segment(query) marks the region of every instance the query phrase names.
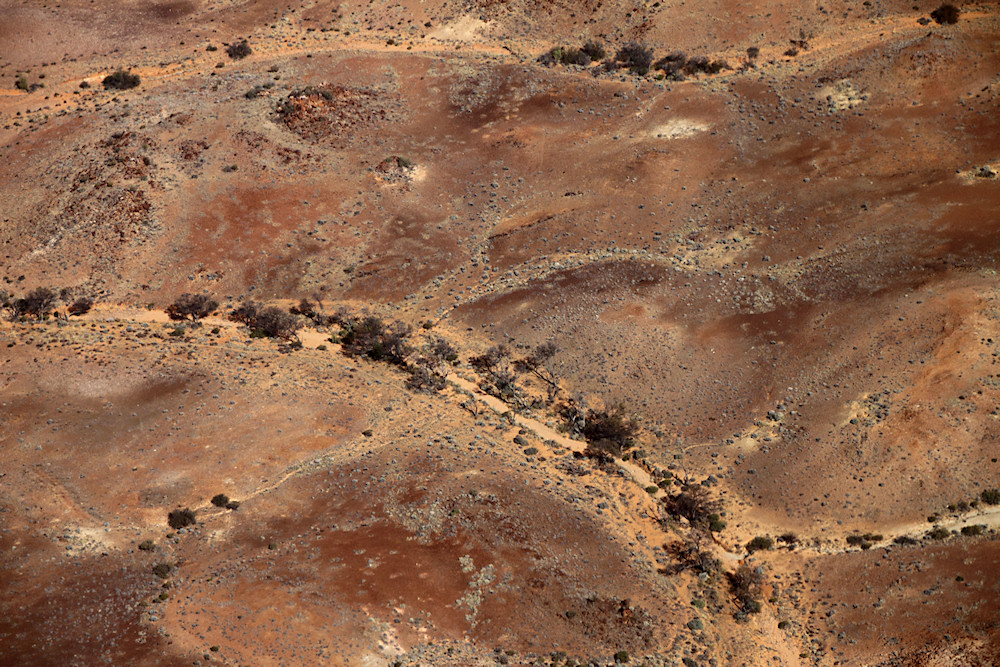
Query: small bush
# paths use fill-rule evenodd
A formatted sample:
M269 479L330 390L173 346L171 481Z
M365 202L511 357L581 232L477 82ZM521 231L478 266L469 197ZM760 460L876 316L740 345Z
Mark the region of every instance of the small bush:
M67 311L68 315L77 316L83 315L89 312L93 306L93 299L89 297L80 297L67 307Z
M649 70L653 62L653 51L636 42L630 42L619 49L615 57L616 61L629 68L631 72L641 75L645 75Z
M764 581L763 567L751 568L747 563L743 563L733 572L728 575L730 586L737 604L738 610L741 614L751 614L758 613L762 607L759 599L762 585Z
M231 500L226 503L225 507L226 509L234 511L238 509L240 505L240 502L236 500Z
M224 508L230 501L228 496L220 493L215 496L211 499L211 504L217 507Z
M977 524L975 525L971 525L963 526L960 531L963 536L978 536L984 534L986 526L982 524Z
M232 44L227 47L226 52L231 59L242 59L252 54L252 49L245 39L240 42Z
M138 549L142 551L151 551L155 550L155 543L151 540L145 540L138 545Z
M164 310L171 320L178 321L188 319L195 322L209 315L217 309L220 304L206 294L196 294L184 293L176 301Z
M939 540L947 539L950 535L950 531L945 528L939 526L934 528L926 534L930 539Z
M135 88L140 85L141 81L140 77L128 71L120 69L105 77L102 81L102 84L105 89L112 90L125 90Z
M591 58L591 60L596 61L603 60L606 56L606 50L602 44L593 40L589 40L582 46L580 50Z
M787 532L777 537L777 541L785 544L790 546L798 543L798 537L795 533L791 532Z
M759 55L760 51L758 47L750 46L752 47L748 47L746 51L748 59L755 60Z
M30 92L30 88L26 75L22 73L17 75L15 82L15 88L23 91Z
M168 578L173 570L173 566L166 562L162 562L153 566L152 573L156 576L162 579Z
M989 505L996 505L1000 504L1000 490L994 488L994 489L982 490L980 497L983 502Z
M958 22L960 15L960 10L955 6L946 2L938 8L931 12L931 18L940 25L952 25Z
M911 537L905 535L901 535L894 538L893 541L895 544L904 545L912 545L919 544L917 540Z
M614 659L616 663L622 664L629 663L630 657L627 651L622 650L615 653L614 655Z
M604 451L616 456L621 456L623 452L634 446L634 440L639 430L638 425L634 420L627 417L621 408L617 408L613 411L589 412L582 432L591 447Z
M176 530L197 523L194 511L188 508L172 510L168 515L168 523L170 527Z
M770 550L773 546L773 541L770 537L762 536L757 536L748 542L745 546L747 552L751 554L757 551L764 550Z

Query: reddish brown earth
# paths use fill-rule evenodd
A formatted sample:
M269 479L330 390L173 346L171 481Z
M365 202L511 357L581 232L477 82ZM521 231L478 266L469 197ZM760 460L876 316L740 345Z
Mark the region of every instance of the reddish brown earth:
M1000 172L1000 17L994 2L965 3L955 26L923 22L938 2L517 2L285 3L270 2L0 2L0 287L18 297L45 285L98 299L98 309L81 318L0 323L0 664L445 664L612 663L620 650L635 664L988 665L997 663L996 506L957 507L1000 485L997 265ZM415 393L397 367L343 356L332 325L303 331L304 350L257 338L220 316L175 335L161 310L183 292L212 294L222 316L245 298L284 305L318 298L325 313L368 311L415 326L417 346L441 335L459 350L442 393ZM553 400L510 417L495 399L467 394L483 379L468 362L493 344L509 343L517 356L546 341L555 341ZM730 69L681 81L536 62L551 46L579 46L592 38L612 52L629 41L729 62ZM666 474L706 484L728 523L708 547L722 562L713 574L673 573L664 547L698 532L660 502L680 489L645 492ZM584 444L554 433L566 402L600 409L618 405L643 426L624 465L578 458ZM763 569L760 612L740 619L727 577L744 560ZM749 538L790 532L799 543L748 555ZM107 91L101 79L124 66L143 79L134 90ZM166 514L179 506L196 509L198 525L172 532ZM520 384L541 401L549 385L525 372ZM225 47L246 38L254 53L230 59ZM235 512L210 505L217 492L242 502ZM864 551L844 540L862 532L879 534ZM158 562L174 566L165 579L151 573Z

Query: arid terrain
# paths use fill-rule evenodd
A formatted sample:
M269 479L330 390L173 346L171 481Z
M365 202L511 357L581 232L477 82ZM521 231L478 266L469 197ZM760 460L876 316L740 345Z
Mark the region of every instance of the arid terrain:
M661 0L657 2L452 0L329 2L0 0L0 665L818 665L1000 665L1000 6L990 0L960 3L954 16L929 0Z

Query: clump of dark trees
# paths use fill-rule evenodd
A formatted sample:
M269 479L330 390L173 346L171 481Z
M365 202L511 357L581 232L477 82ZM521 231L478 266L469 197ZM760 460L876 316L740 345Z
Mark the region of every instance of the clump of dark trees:
M93 299L88 296L79 296L74 298L72 288L66 288L58 292L52 288L44 287L39 287L32 290L22 297L17 297L5 290L0 290L0 310L4 310L11 321L36 320L43 320L53 315L60 302L66 304L66 316L77 316L85 314L90 311L94 303Z
M596 69L595 73L615 71L619 69L628 69L632 74L645 75L652 70L662 71L664 78L678 81L699 73L716 74L731 67L723 60L715 60L702 56L689 57L681 52L674 52L655 61L653 50L637 42L626 43L610 56L599 42L589 41L580 48L554 47L537 59L539 63L548 66L560 64L565 65L589 66L593 62L603 60L601 67Z
M558 384L550 363L559 349L554 343L549 342L537 346L524 357L514 358L512 351L507 345L502 344L491 347L485 353L471 357L468 362L482 377L481 388L488 393L500 399L517 409L540 407L545 404L544 400L530 396L520 384L521 375L530 374L548 385L548 397L551 401L558 390Z

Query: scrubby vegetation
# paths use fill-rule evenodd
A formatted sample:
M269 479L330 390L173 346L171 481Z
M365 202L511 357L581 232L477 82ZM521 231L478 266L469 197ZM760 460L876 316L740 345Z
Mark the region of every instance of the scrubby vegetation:
M252 337L267 337L294 341L297 337L297 332L302 326L301 320L295 315L275 306L265 306L253 301L244 301L241 305L229 313L228 320L246 325L250 329Z
M720 515L720 503L710 497L709 491L705 486L698 484L684 484L678 494L665 497L664 504L667 511L671 516L685 518L692 526L712 532L718 532L724 529L725 524Z
M219 306L218 302L206 294L198 294L184 293L164 310L171 320L180 321L188 319L195 322L213 313Z
M626 67L633 73L641 75L648 73L653 62L653 51L643 45L636 42L630 42L621 47L617 52L615 56L615 61L624 67Z
M598 42L591 40L579 48L568 48L564 46L554 47L537 59L539 63L548 66L559 64L568 65L588 66L593 62L605 59L606 51L603 45Z
M676 574L688 570L711 575L721 571L722 565L721 561L713 556L710 550L710 541L703 532L694 531L689 535L680 541L671 543L663 546L664 551L676 562L672 565L659 569L661 574Z
M232 59L241 59L247 57L253 53L252 49L249 45L247 40L242 40L242 41L235 43L229 45L226 50L228 56Z
M408 339L413 329L408 325L398 321L387 326L378 316L370 315L358 318L354 317L343 318L341 322L340 340L344 353L350 356L365 357L375 361L383 361L402 367L407 366L407 357L411 351Z
M179 529L197 523L195 512L188 508L172 510L168 515L168 525L174 529Z
M30 319L41 320L46 318L52 313L59 299L58 294L52 289L44 287L38 287L29 292L25 297L17 298L4 291L0 291L0 307L7 311L10 320Z
M684 52L674 52L656 61L653 65L654 70L662 71L666 78L678 81L682 80L687 76L695 75L699 73L716 74L731 67L724 60L712 60L703 56L688 57Z
M846 537L847 544L851 546L858 546L864 550L869 550L874 543L881 542L884 538L882 534L867 533L863 534L853 534Z
M770 550L773 546L774 542L770 537L764 536L756 536L745 545L746 551L750 554L757 552L755 551Z
M88 297L79 297L72 302L67 308L67 314L73 316L78 316L86 314L92 309L94 303L92 298Z
M954 4L946 3L931 12L931 18L937 23L943 25L952 25L957 23L960 17L960 11Z
M728 575L737 610L736 616L737 620L744 620L748 615L760 612L762 608L762 604L760 600L762 587L764 582L764 571L762 567L751 568L747 563L742 563L736 570Z
M105 77L102 81L102 84L105 89L112 90L125 90L135 88L139 86L141 82L140 77L128 71L120 69Z

